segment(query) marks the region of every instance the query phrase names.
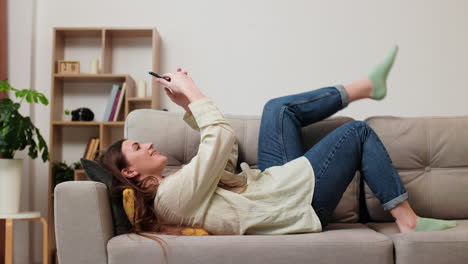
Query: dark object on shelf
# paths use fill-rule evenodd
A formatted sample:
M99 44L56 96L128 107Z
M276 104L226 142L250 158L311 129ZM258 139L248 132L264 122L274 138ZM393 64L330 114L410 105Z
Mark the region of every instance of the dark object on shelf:
M164 111L168 111L168 109L164 108L160 110Z
M94 118L94 113L88 108L79 108L75 110L74 110L71 112L72 116L72 121L92 121Z

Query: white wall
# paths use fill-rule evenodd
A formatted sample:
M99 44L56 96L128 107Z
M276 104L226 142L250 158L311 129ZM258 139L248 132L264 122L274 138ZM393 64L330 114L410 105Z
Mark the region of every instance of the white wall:
M22 89L31 88L32 76L32 71L31 67L32 59L32 42L33 4L33 0L9 0L7 3L7 12L8 16L7 20L8 42L8 76L10 84L17 89ZM31 263L31 256L30 251L32 248L29 242L31 241L30 227L36 225L28 221L14 220L14 263ZM33 176L30 168L32 163L26 151L17 152L15 158L23 159L23 169L21 190L20 211L36 211L30 200L34 196L30 194L34 191ZM20 109L21 114L25 116L31 115L31 106L24 102ZM14 94L8 96L16 102Z
M346 83L366 75L386 54L393 43L399 44L400 51L389 79L389 93L384 101L361 100L336 114L354 117L359 120L375 115L419 116L442 115L466 115L465 101L468 96L468 34L468 2L461 0L413 0L377 1L373 0L337 1L324 0L258 1L239 0L235 1L158 1L88 0L74 1L50 0L38 1L36 22L37 40L35 47L34 88L50 96L52 28L58 26L156 26L163 40L162 55L162 72L174 71L179 66L187 70L204 93L215 100L222 111L227 114L243 114L260 115L264 103L270 98L340 83ZM36 159L33 163L32 208L47 216L47 166ZM35 120L42 133L48 140L49 130L49 108L39 106L34 108ZM34 261L40 261L40 228L35 226ZM163 97L162 106L172 111L183 111ZM12 16L25 12L19 9ZM12 35L25 33L18 31Z

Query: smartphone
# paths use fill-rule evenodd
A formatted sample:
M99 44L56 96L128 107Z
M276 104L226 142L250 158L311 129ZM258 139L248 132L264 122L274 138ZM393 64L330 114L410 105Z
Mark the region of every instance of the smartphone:
M158 78L162 78L169 82L171 81L171 78L166 76L162 77L164 76L161 76L158 74L150 71L149 74L154 76Z

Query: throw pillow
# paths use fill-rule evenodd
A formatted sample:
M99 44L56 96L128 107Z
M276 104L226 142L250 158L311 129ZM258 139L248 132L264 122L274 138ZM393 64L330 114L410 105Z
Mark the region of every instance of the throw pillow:
M98 162L81 158L80 161L87 175L91 180L103 183L107 186L111 208L112 219L114 228L114 235L119 235L123 234L128 233L131 228L131 224L128 219L123 207L122 200L122 194L117 197L111 197L110 193L110 189L112 182L112 176L109 171L99 164Z

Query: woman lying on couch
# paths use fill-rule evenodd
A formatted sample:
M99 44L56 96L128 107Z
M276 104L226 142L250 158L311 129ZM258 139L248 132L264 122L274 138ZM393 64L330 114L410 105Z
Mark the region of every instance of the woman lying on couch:
M337 128L304 153L302 147L301 128L329 117L352 102L367 98L381 101L387 94L386 80L399 49L395 45L384 60L366 77L346 85L337 85L271 99L264 105L260 126L258 148L258 169L250 169L247 163L241 163L242 172L235 173L238 155L238 147L234 130L211 99L204 96L186 72L179 68L177 72L163 74L171 80L157 78L170 99L186 111L183 118L192 128L200 131L201 139L197 155L179 170L168 175L161 175L167 163L167 157L156 150L152 144L123 139L113 144L103 156L101 162L114 176L114 190L131 189L135 191L135 200L133 232L154 232L158 234L179 234L183 227L199 227L215 235L282 234L320 232L328 223L343 194L354 177L356 170L360 170L364 179L383 205L396 219L396 223L401 232L441 230L454 227L457 222L418 217L408 202L408 194L384 146L375 132L364 121L351 121Z

